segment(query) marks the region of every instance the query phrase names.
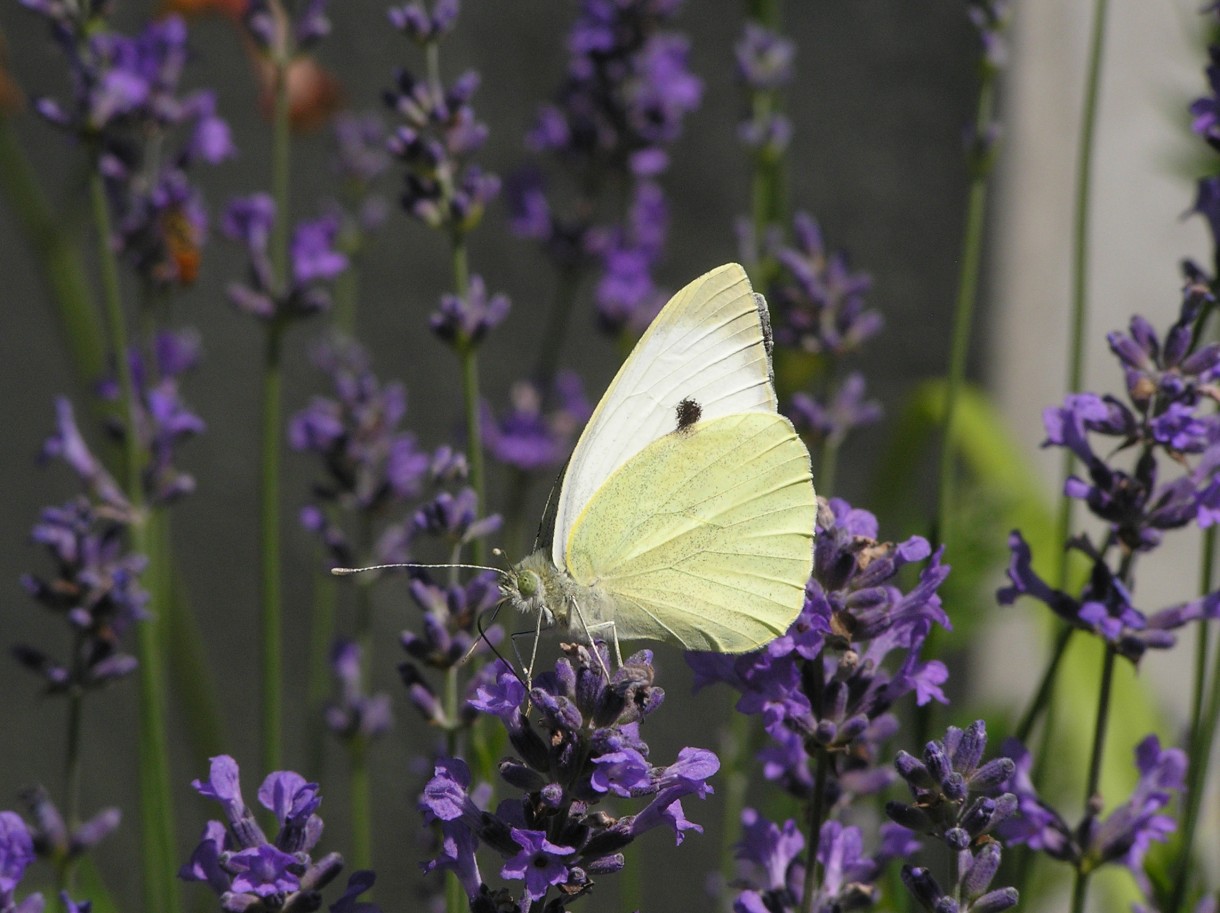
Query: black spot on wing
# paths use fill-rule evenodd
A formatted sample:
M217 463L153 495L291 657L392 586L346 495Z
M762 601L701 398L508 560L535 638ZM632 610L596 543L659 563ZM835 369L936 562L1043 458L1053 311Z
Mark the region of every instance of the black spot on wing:
M677 424L675 429L679 432L687 432L700 420L702 413L702 408L698 402L688 397L682 400L675 408Z

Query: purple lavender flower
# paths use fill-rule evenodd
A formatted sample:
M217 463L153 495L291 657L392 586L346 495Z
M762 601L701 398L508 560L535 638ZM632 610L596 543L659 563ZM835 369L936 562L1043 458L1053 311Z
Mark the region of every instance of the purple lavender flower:
M914 801L910 803L888 802L885 811L893 820L913 831L930 835L944 841L955 853L965 850L1017 811L1018 797L1012 793L1000 793L1001 788L1012 776L1015 766L1013 759L1002 757L983 763L982 759L986 746L986 733L983 721L977 721L964 730L949 726L944 740L927 743L922 762L902 750L895 759L895 767L910 789Z
M387 141L389 150L407 166L402 204L412 216L430 226L460 237L478 225L486 207L500 192L500 178L481 170L472 160L485 142L489 131L478 119L470 103L480 81L477 72L462 73L447 89L431 80L417 79L408 69L400 68L395 75L395 87L383 94L387 106L403 120ZM459 6L454 2L440 5L429 17L417 3L390 10L390 22L420 44L433 44L454 26Z
M794 424L799 430L810 432L815 440L823 440L835 445L839 445L852 430L878 422L883 414L881 406L877 400L865 400L865 378L858 372L852 372L839 384L826 401L808 394L798 392L793 396L789 412Z
M967 8L968 16L978 32L983 51L983 59L987 67L994 71L1003 68L1007 61L1008 51L1004 36L1010 17L1009 0L968 0Z
M199 335L190 329L177 332L163 331L156 333L152 342L152 358L148 359L140 350L133 348L129 360L136 398L135 432L141 452L148 456L142 472L142 484L145 503L151 506L165 506L195 491L195 477L178 469L174 462L178 448L207 429L203 420L187 406L180 393L180 380L197 366L200 356ZM109 378L99 386L100 395L111 400L118 400L122 394L116 379ZM114 421L109 427L113 436L122 440L128 432L126 425ZM61 415L61 439L65 433L62 429L65 418Z
M663 253L668 226L668 209L660 186L650 181L638 183L624 225L590 231L587 238L589 249L601 258L602 274L595 292L599 328L611 335L617 335L626 329L641 333L663 304L667 295L654 284L653 272Z
M675 17L679 2L584 0L568 37L570 53L568 75L555 104L541 108L529 141L537 149L554 151L570 159L624 161L652 176L664 168L667 159L662 148L680 134L682 119L697 107L701 99L702 84L686 68L687 41L664 27Z
M423 46L436 43L454 29L459 11L459 0L437 0L430 11L418 0L388 9L388 16L392 25L417 44Z
M795 42L753 21L746 23L743 34L734 49L737 63L738 77L743 84L753 91L773 91L784 87L791 83L794 73L793 64L796 53Z
M1220 47L1209 47L1210 64L1206 70L1211 95L1195 100L1190 106L1190 112L1193 118L1192 130L1204 139L1214 148L1220 150Z
M269 773L258 791L260 805L272 812L279 826L275 840L269 841L242 797L237 764L229 755L213 757L208 780L192 782L198 794L221 803L226 821L210 820L190 860L178 873L183 880L206 882L220 897L222 909L229 911L249 910L273 899L276 910L314 911L321 906L321 890L340 873L344 863L339 853L331 853L315 861L310 854L322 835L322 823L316 812L321 800L317 785L290 771ZM354 904L354 898L372 882L353 878L340 903Z
M510 306L507 296L501 293L489 296L483 279L477 275L470 276L468 291L464 298L451 294L443 294L438 310L429 318L433 333L444 342L460 352L472 350L480 344L489 332L501 323L507 316Z
M1037 795L1029 776L1032 760L1025 748L1013 740L1006 744L1005 751L1014 761L1014 773L1006 786L1018 798L1019 813L1001 826L1000 833L1008 842L1022 844L1085 871L1110 863L1116 863L1129 869L1139 879L1143 878L1143 860L1152 842L1164 842L1175 828L1174 819L1160 813L1184 787L1187 759L1184 752L1176 748L1163 749L1155 736L1147 736L1135 749L1135 761L1140 777L1130 797L1103 818L1099 817L1099 809L1091 807L1080 825L1072 827L1047 803Z
M816 354L824 353L840 357L855 351L881 330L883 322L879 312L868 310L864 298L872 284L867 274L852 272L843 252L827 250L818 223L807 213L799 212L792 219L793 246L785 246L775 237L768 242L770 253L783 269L769 287L767 297L772 309L776 344Z
M1137 663L1147 649L1168 649L1176 644L1176 635L1171 631L1194 621L1220 617L1220 592L1208 594L1148 615L1135 607L1130 589L1108 566L1101 555L1082 537L1071 541L1070 547L1084 553L1092 562L1092 572L1080 596L1075 597L1052 587L1033 570L1031 550L1019 532L1013 531L1009 540L1012 557L1007 574L1012 584L997 591L997 600L1002 605L1012 605L1020 596L1029 596L1043 603L1067 623L1100 636L1121 655Z
M808 798L813 787L811 751L824 749L832 770L829 787L832 797L875 793L892 781L892 774L881 766L880 746L897 731L897 721L889 711L897 700L913 691L920 706L931 700L946 701L940 688L948 673L939 661L920 661L919 654L932 625L950 626L936 591L948 573L938 550L923 569L916 587L905 594L890 582L903 566L929 558L932 549L920 536L897 545L876 542L877 526L874 516L836 499L820 507L815 538L814 575L807 587L804 608L787 633L759 651L739 657L693 653L686 657L696 674L696 687L721 680L742 693L736 709L760 716L773 743L760 753L764 775L798 797Z
M136 659L122 651L122 638L134 624L147 618L147 595L139 586L139 576L146 564L145 557L126 553L125 537L129 514L106 503L96 504L82 496L58 508L46 508L30 537L49 550L57 572L51 580L32 574L22 576L22 585L33 598L52 611L64 617L73 633L74 655L60 663L38 648L19 644L14 651L20 663L44 677L49 691L56 693L78 688L93 689L130 673L136 668ZM79 458L96 465L86 450L73 448ZM69 410L63 438L73 439Z
M561 372L555 378L554 387L556 407L551 411L543 413L543 397L536 385L526 382L515 383L509 392L510 404L508 410L498 416L493 415L489 406L484 404L482 419L484 442L488 452L497 462L526 473L553 470L560 466L570 451L572 440L592 412L579 377L575 372Z
M1143 317L1132 318L1129 333L1113 332L1107 338L1124 371L1127 400L1087 393L1069 395L1062 406L1045 410L1046 445L1068 448L1087 469L1087 478L1069 476L1063 493L1082 500L1106 526L1097 543L1082 534L1067 545L1083 553L1093 565L1089 580L1079 598L1052 588L1033 572L1030 549L1017 531L1010 536L1012 559L1008 574L1011 584L996 595L1001 604L1010 604L1022 595L1033 595L1072 625L1099 634L1120 654L1136 662L1147 648L1168 648L1176 642L1171 630L1198 619L1220 615L1220 592L1208 594L1149 616L1134 607L1132 568L1135 555L1158 547L1166 531L1197 523L1205 528L1214 522L1220 494L1220 419L1210 405L1217 392L1214 379L1220 372L1220 345L1194 346L1194 326L1210 295L1194 275L1189 276L1179 316L1162 339ZM1112 455L1104 459L1094 448L1091 435L1114 439L1106 445ZM1113 463L1121 450L1135 451L1134 465L1130 469ZM1178 475L1163 479L1164 468L1181 468Z
M272 227L277 216L271 196L259 193L232 201L222 220L222 230L227 237L245 245L249 258L249 279L244 283L232 283L228 290L231 301L241 310L267 321L306 317L330 307L330 298L325 286L347 268L348 258L335 248L340 223L334 214L296 224L292 233L290 274L283 289L275 277L269 250Z
M8 913L41 913L45 902L40 894L31 895L20 903L16 902L15 893L27 867L34 859L33 841L23 819L13 811L0 811L0 909Z
M752 93L761 94L775 93L789 84L793 76L793 62L796 50L795 43L779 34L755 22L747 22L743 35L735 47L738 80ZM751 116L739 126L739 136L743 143L755 153L765 159L773 159L782 154L791 140L792 123L783 115L773 110L773 104L751 104Z
M77 823L70 829L45 790L40 787L32 787L22 791L22 798L28 810L28 815L33 824L31 831L34 852L40 857L51 859L58 867L81 856L118 828L121 818L120 809L113 807L105 808L86 821Z
M413 601L424 612L419 633L408 629L401 634L401 643L409 658L398 667L411 703L434 725L452 729L470 724L476 715L463 704L457 720L448 718L441 700L421 669L447 670L463 662L473 646L478 654L489 652L483 637L493 645L499 643L504 631L497 625L489 627L481 637L476 631L476 622L498 603L500 596L496 575L482 572L463 584L437 585L422 573L410 582L409 591ZM491 667L485 667L466 683L467 699L474 699L495 675Z
M326 11L328 0L305 0L292 6L287 14L279 4L274 4L268 0L248 0L244 17L246 28L258 44L275 58L289 60L297 53L315 45L329 34L331 26Z
M217 115L215 94L205 90L179 96L179 87L188 57L186 25L180 17L170 16L149 23L139 35L130 38L107 29L105 6L81 7L28 3L29 7L50 18L57 42L68 57L73 95L69 103L39 98L34 107L48 121L76 135L96 157L96 165L104 179L114 214L114 246L144 280L158 287L191 284L195 279L207 230L206 208L199 190L190 182L190 172L198 163L216 164L234 156L235 150L227 123Z
M542 242L552 260L571 278L592 260L598 264L597 300L599 327L611 333L642 328L665 300L652 278L664 246L667 220L664 198L655 180L668 166L668 147L680 136L684 117L700 105L703 85L687 69L688 41L667 28L681 3L638 0L584 0L567 38L570 54L567 76L553 103L541 107L526 142L534 151L552 153L575 187L575 202L560 209L549 202L545 178L537 168L524 168L509 185L513 231ZM602 203L591 195L590 187L607 185L616 180L627 185L628 210L622 217L601 215Z
M340 234L340 248L351 257L357 254L363 242L363 235L380 227L388 217L389 203L376 187L389 167L390 158L386 145L386 128L382 118L376 111L359 114L340 112L332 121L335 150L332 167L342 186L342 197L347 213L344 227Z
M660 705L664 694L654 686L650 652L644 651L631 657L607 680L603 671L606 657L597 658L583 645L565 645L566 656L552 671L537 677L529 696L508 667L495 665L496 679L482 683L472 702L479 710L499 716L519 757L500 762L500 777L524 795L502 801L494 814L483 810L470 793L470 773L462 761L441 759L420 803L426 819L442 821L444 838L441 854L424 868L455 870L475 910L495 897L506 898L482 882L475 853L482 845L502 855L501 877L525 882L518 903L522 911L544 901L554 886L560 890L545 908L558 910L591 887L593 876L619 871L625 863L620 851L641 834L656 827L671 828L679 844L687 831L702 829L685 817L680 800L689 795L705 796L712 791L706 781L720 766L713 753L686 747L669 767L653 767L639 733L640 723ZM597 807L613 797L651 800L638 813L615 817ZM526 716L531 705L539 714L537 724Z
M1020 798L1012 792L1000 792L1012 776L1016 765L1010 757L1000 757L983 763L987 732L981 720L963 730L950 726L944 739L927 743L922 762L903 751L895 758L895 767L912 792L912 803L888 802L885 811L891 819L914 832L926 834L946 844L955 856L953 871L956 881L947 895L927 869L904 864L901 876L909 891L926 910L942 913L948 909L992 913L1011 908L1019 900L1015 888L989 888L1001 862L1001 845L990 836L1017 812ZM949 899L954 896L965 902L959 906Z
M864 855L862 834L858 828L830 820L823 823L818 844L818 859L822 869L817 895L810 904L804 903L805 841L795 821L788 819L781 828L761 817L755 810L747 808L742 813L743 836L735 855L747 863L746 887L734 902L734 913L794 913L801 910L812 910L818 913L858 909L874 905L876 893L876 882L889 860L918 850L918 844L905 829L891 823L882 824L881 850L872 856Z
M1220 249L1220 177L1213 176L1201 178L1197 181L1195 200L1189 212L1203 216L1207 222L1209 230L1211 234L1213 250Z
M366 741L374 739L388 731L392 722L389 695L384 693L368 695L364 693L362 670L362 652L358 644L353 641L341 638L334 643L330 658L331 668L339 693L338 698L327 705L324 716L328 728L342 739L349 740L360 739Z

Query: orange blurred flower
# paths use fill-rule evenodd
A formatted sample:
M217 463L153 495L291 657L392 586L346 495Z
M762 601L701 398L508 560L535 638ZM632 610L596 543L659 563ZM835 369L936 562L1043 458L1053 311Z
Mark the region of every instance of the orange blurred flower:
M248 0L161 0L161 14L176 13L190 17L218 14L235 21L240 21L247 8Z
M287 65L287 81L292 129L297 132L313 131L324 125L341 106L343 98L342 87L336 76L321 65L312 56L298 56ZM264 115L270 118L274 109L275 65L265 57L260 57L256 62L261 90L260 105Z

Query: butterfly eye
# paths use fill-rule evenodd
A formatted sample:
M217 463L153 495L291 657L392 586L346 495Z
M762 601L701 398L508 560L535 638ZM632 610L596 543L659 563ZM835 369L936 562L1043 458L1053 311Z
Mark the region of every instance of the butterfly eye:
M525 571L517 575L517 590L522 597L529 598L537 594L541 586L541 580L535 571Z

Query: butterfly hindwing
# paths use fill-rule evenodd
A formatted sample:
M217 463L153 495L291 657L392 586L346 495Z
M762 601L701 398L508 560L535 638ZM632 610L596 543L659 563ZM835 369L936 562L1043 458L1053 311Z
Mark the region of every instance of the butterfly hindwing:
M566 548L567 569L577 583L604 591L613 617L590 617L587 622L613 621L619 639L661 639L694 649L733 653L753 650L785 632L802 607L804 587L812 568L812 537L815 508L808 452L786 419L774 413L752 412L702 421L685 431L674 431L652 442L607 478L573 524Z

